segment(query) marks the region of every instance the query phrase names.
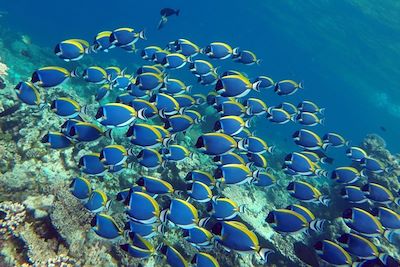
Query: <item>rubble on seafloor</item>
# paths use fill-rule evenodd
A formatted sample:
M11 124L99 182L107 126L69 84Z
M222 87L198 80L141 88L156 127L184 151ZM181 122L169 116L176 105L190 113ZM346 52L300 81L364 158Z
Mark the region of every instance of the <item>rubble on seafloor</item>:
M45 131L58 129L63 121L48 110L38 111L22 106L15 114L0 119L0 208L0 266L120 266L136 266L141 261L133 259L118 248L117 244L98 238L90 229L90 222L93 216L83 208L81 203L68 192L68 185L71 178L79 174L76 163L80 156L88 151L97 150L105 143L104 139L94 142L80 150L71 148L62 151L50 150L40 143L40 138ZM277 235L264 220L270 210L285 207L296 202L286 193L285 186L291 178L276 170L277 186L265 189L249 185L224 187L220 194L230 198L245 206L245 212L239 216L259 237L262 244L275 250L278 258L276 266L298 266L302 265L293 252L293 243L297 241L307 242L310 237L303 235ZM0 92L0 112L17 101L12 92L12 85L21 80L26 80L30 72L37 67L34 63L18 56L27 44L18 39L7 45L0 40L0 73L6 81L7 87ZM385 147L384 140L376 135L368 135L361 145L372 155L391 167L392 171L382 176L375 175L372 177L397 191L400 187L398 179L400 172L398 155L392 155ZM212 172L215 167L209 157L196 152L191 160L172 165L168 172L150 174L158 177L165 176L174 183L183 183L187 173L195 168ZM138 175L147 173L137 165L132 169L120 174L91 179L93 187L105 190L112 198L121 189L132 184ZM212 252L217 255L222 266L262 266L261 262L252 255L243 255L225 252L221 247L215 247ZM66 83L62 87L46 90L43 99L52 99L58 96L69 96L75 99L89 104L89 111L94 109L92 99L83 101L84 93L77 90L82 85ZM173 229L164 236L189 259L196 252L186 241L182 240L180 231ZM348 230L340 218L332 218L327 227L330 237ZM52 63L46 61L46 53L31 43L29 56L41 59L40 63L44 65ZM201 130L195 127L180 141L193 145ZM145 266L156 266L165 265L165 261L152 257L141 264ZM398 255L397 247L384 243L390 255ZM120 223L122 216L120 210L109 210L117 218ZM328 190L329 183L320 183L318 187ZM161 236L154 241L162 241ZM272 157L270 161L278 161Z

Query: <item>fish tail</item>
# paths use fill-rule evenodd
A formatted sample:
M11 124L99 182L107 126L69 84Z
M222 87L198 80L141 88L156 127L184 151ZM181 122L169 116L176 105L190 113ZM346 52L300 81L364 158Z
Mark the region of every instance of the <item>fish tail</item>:
M320 108L318 112L322 115L324 115L325 112L325 108Z
M275 146L271 146L268 148L268 152L271 154L273 154L276 148Z
M138 33L138 37L143 40L147 40L145 33L145 30L143 30Z
M185 90L186 92L190 93L193 87L194 86L190 85L186 87Z
M325 121L324 117L323 119L322 117L320 120L319 118L319 123L322 125L324 125Z
M400 206L400 197L398 197L394 199L394 203L398 206Z
M395 232L394 230L385 230L383 234L383 235L385 238L386 239L391 243L393 242L393 239Z
M257 59L255 63L258 65L260 65L262 61L261 59Z
M331 201L331 199L325 196L320 196L318 200L319 200L319 202L326 206L328 206Z
M238 208L238 211L241 213L245 212L246 208L246 206L244 203L242 206L241 204Z
M177 9L175 12L176 16L179 16L180 12L180 9Z
M321 219L317 219L312 221L311 220L309 227L312 230L317 233L321 233L323 230L324 225L326 221L327 220Z
M238 47L237 47L233 49L232 54L235 58L236 57L239 56L240 52L240 48Z
M70 76L74 78L79 77L80 77L78 67L76 68L70 72Z
M389 255L385 253L380 253L378 257L381 262L386 265L387 263L387 262Z
M262 81L258 81L252 84L252 89L258 92L260 92L261 85Z
M104 132L104 136L112 140L113 140L113 138L112 131L113 133L112 129L108 129Z
M298 85L298 86L300 89L304 89L304 81L301 81Z
M268 261L268 257L273 253L275 253L275 251L271 249L263 248L259 248L261 249L257 252L258 254L264 262L265 263L269 262Z

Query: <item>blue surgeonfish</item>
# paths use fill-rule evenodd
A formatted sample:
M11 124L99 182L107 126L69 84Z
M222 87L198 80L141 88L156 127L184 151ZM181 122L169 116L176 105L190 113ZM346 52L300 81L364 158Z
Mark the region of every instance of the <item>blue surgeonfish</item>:
M298 213L299 214L304 217L309 224L309 228L319 233L323 230L323 228L325 221L324 219L317 219L313 213L307 208L298 204L293 204L286 207L286 209L291 210Z
M225 134L221 133L207 133L202 135L198 138L198 139L195 146L202 152L206 154L215 156L218 155L222 155L231 152L235 149L237 148L237 144L235 140L231 137Z
M294 116L298 114L298 110L296 106L291 103L287 102L281 102L279 105L272 107L278 109L282 109L287 112L290 116L291 118L296 117Z
M142 39L146 39L144 31L136 32L131 28L119 28L114 30L113 30L110 36L110 40L111 44L120 47L124 47L129 46L135 43L137 40Z
M134 96L129 93L121 93L123 94L119 94L116 98L115 102L117 103L121 103L129 106L133 106L131 104L132 102L135 98L135 96Z
M334 159L330 157L327 156L323 151L319 150L311 151L306 150L299 152L304 155L312 161L313 163L318 164L318 163L331 164L334 162Z
M123 164L126 160L130 152L126 150L123 146L119 145L108 145L101 150L99 158L102 163L107 166L112 166L119 165Z
M364 158L368 156L364 149L363 149L359 147L352 146L346 150L346 154L350 159L354 161L359 162Z
M148 46L142 49L140 54L143 59L148 60L153 60L156 52L160 51L164 50L163 49L157 46Z
M75 77L76 76L75 72L70 72L66 69L61 67L53 66L47 66L49 67L44 67L37 70L33 72L31 79L31 83L32 83L39 86L44 88L55 87L60 85L67 79L71 77Z
M139 192L146 193L152 197L156 196L146 191L146 188L141 186L135 185L124 189L117 193L116 198L117 201L123 203L124 205L128 205L127 201L128 201L129 198L131 193L135 192Z
M113 79L112 86L113 89L124 90L126 90L131 83L133 78L132 76L128 74L123 74L125 75L120 75Z
M212 247L213 238L213 234L208 230L202 227L198 226L195 226L192 228L184 231L184 236L185 240L195 247L200 249L204 248L208 248Z
M345 140L342 136L336 133L331 132L325 134L322 139L323 139L323 143L325 144L325 148L327 146L331 146L336 148L346 146L350 143L349 142Z
M71 128L75 125L80 122L83 122L83 119L79 116L76 117L72 119L67 119L61 126L61 132L67 136L71 138L73 137L70 134Z
M204 121L205 117L198 112L199 111L189 109L185 109L183 113L183 114L188 116L193 120L194 124L198 124Z
M242 223L237 221L220 221L215 224L212 229L213 234L216 235L216 241L221 244L224 248L228 250L232 250L244 253L249 253L253 252L259 255L263 261L267 262L268 257L273 251L273 250L262 248L259 243L258 237L251 231Z
M320 203L327 206L329 204L330 200L329 198L321 194L321 192L316 188L310 184L302 181L293 181L295 182L290 182L288 186L287 187L287 191L288 189L290 195L296 198L301 201L305 202Z
M91 222L92 230L99 236L106 239L111 240L116 239L122 237L123 231L123 230L119 228L119 227L115 221L111 216L104 214L100 213L95 215Z
M92 50L96 52L99 51L101 51L108 52L111 47L113 46L110 41L110 37L112 33L111 31L104 31L100 32L95 36L94 41L92 46Z
M126 134L126 136L130 138L131 143L138 146L152 148L159 146L162 142L162 136L160 132L152 125L144 124L140 123L136 123L132 125L131 125L128 130Z
M343 220L347 226L355 232L367 237L378 237L383 235L386 233L383 228L382 224L380 223L378 219L368 212L362 209L355 207L349 208L344 211L342 216Z
M88 122L84 122L80 121L69 127L69 129L65 129L67 135L76 140L80 142L88 142L96 140L101 137L106 136L106 137L110 137L110 131L106 131L104 132L101 128L94 124Z
M217 74L214 72L210 72L210 73L203 75L199 76L197 80L198 83L205 86L211 86L216 84L218 79L218 74Z
M186 56L183 55L179 53L170 53L169 55L168 53L161 64L168 69L179 69L185 66L188 61L186 57Z
M259 83L259 89L265 89L273 87L275 83L274 83L273 79L267 76L261 75L259 76L258 76L253 80L253 84L259 81L262 83Z
M108 78L108 76L106 70L98 66L92 66L85 69L84 70L82 74L82 77L85 81L96 84L102 84L106 82Z
M65 97L61 97L52 101L50 108L56 114L61 117L68 118L73 118L77 116L81 111L81 106L74 100L70 98Z
M228 185L239 185L247 183L252 179L253 175L253 174L249 167L245 165L241 164L226 164L228 165L223 165L218 167L215 171L214 176L217 179L218 183Z
M296 121L297 122L303 125L308 126L315 126L319 124L323 125L324 123L324 119L320 118L316 115L314 113L306 112L302 112L298 113L295 119Z
M336 239L344 249L351 254L361 259L374 259L380 257L384 257L384 254L381 254L376 246L368 239L356 234L352 233L345 233Z
M249 136L251 137L245 138L243 139L238 142L238 148L249 153L258 154L262 154L266 152L272 153L274 149L274 147L272 146L268 146L266 142L262 139L258 137L254 136Z
M153 104L148 101L143 99L136 98L131 101L130 105L135 109L138 114L138 118L142 119L143 120L151 119L155 118L158 114L158 110Z
M103 191L99 190L93 190L89 196L88 200L87 201L84 205L84 207L88 210L93 213L97 213L101 212L105 209L108 209L108 207L110 203L107 196Z
M96 93L95 98L96 101L100 101L107 97L112 89L112 88L109 83L101 85L99 88L98 88Z
M17 96L22 102L28 105L37 106L38 106L42 103L41 101L40 94L38 90L35 86L35 85L30 82L20 82L16 85L15 90Z
M166 50L162 50L160 51L156 51L154 55L153 60L156 64L160 64L162 65L165 61L166 56L171 53L172 52L170 52Z
M180 38L182 39L180 39L176 40L169 43L168 45L170 50L173 51L177 52L186 56L186 57L193 56L197 55L199 53L200 49L198 46L189 40Z
M215 156L213 160L218 166L230 164L240 164L245 165L246 163L246 162L243 157L233 152L230 152L223 155L217 156Z
M137 76L134 83L139 89L152 91L153 90L157 90L163 86L165 79L162 75L148 72L141 74Z
M57 149L62 149L70 147L74 144L73 143L69 137L60 132L56 132L50 131L52 132L49 132L42 137L41 142L45 144L49 144L50 148Z
M191 261L191 263L193 266L194 267L220 267L220 266L217 260L212 256L211 255L204 252L199 252L195 254Z
M307 157L301 153L295 152L292 153L287 155L285 158L283 169L286 173L293 175L316 176L322 176L326 177L327 176L327 172L319 167L318 165L314 163Z
M125 202L127 205L126 215L132 220L146 224L151 224L157 221L160 215L160 208L158 204L149 194L142 192L133 191L129 193L128 197Z
M260 100L262 99L254 98L248 98L246 101L246 114L250 116L259 116L264 114L267 112L268 108L264 101Z
M307 149L305 150L310 150L315 151L313 150L318 150L325 147L320 137L315 133L309 130L304 129L300 129L300 130L294 132L292 136L293 139L296 144L302 148Z
M188 86L184 84L181 80L176 79L172 79L168 78L164 83L164 86L160 88L160 92L162 92L170 95L174 95L181 94L185 92L190 92L192 86Z
M105 166L102 163L99 158L100 154L96 153L91 153L89 154L84 155L79 159L79 163L78 165L85 174L95 176L101 176L105 174L106 170Z
M246 65L260 64L261 60L257 58L257 57L254 52L247 50L242 50L238 48L234 48L236 49L233 49L233 57L235 61Z
M239 75L229 75L223 77L219 79L218 80L215 87L216 92L225 97L236 97L240 98L246 96L252 90L259 91L259 90L258 86L260 82L252 83L249 80L249 79L243 76Z
M332 172L331 177L333 179L337 182L339 183L348 184L352 184L358 181L362 176L362 175L356 168L352 167L338 167Z
M137 234L141 236L146 239L149 239L155 236L160 233L164 233L165 231L165 226L161 224L156 223L152 224L145 224L131 220L128 220L128 221L125 226L125 230L130 231L129 235Z
M66 61L76 61L81 59L87 52L90 45L87 41L79 39L68 39L70 40L65 40L57 44L54 49L54 53L60 58Z
M203 171L197 170L193 170L186 175L185 180L188 181L193 181L193 182L197 181L201 182L205 184L211 189L213 189L216 183L215 178L210 173Z
M185 94L181 94L179 95L175 95L174 98L179 105L181 109L184 108L190 108L196 105L196 101L195 100L192 96Z
M268 172L262 171L255 171L253 174L253 179L252 177L251 183L257 186L262 187L269 187L275 185L276 181L276 179L274 175Z
M126 69L121 70L121 68L117 66L109 66L111 67L106 67L105 70L107 74L107 76L110 81L114 81L117 77L125 76L124 75Z
M192 96L195 100L197 105L202 105L206 104L206 100L207 100L205 95L203 94L193 94Z
M384 228L390 230L399 231L400 229L400 215L396 212L393 210L386 207L381 206L376 208L372 209L372 214L378 218ZM389 241L390 239L391 241L391 235L390 231L389 231L387 236Z
M90 182L86 179L81 177L77 177L73 178L71 183L69 187L71 194L81 201L85 201L89 199L89 197L91 194L92 190Z
M319 108L314 102L306 100L303 100L303 101L299 103L297 107L301 112L305 112L316 113L324 114L325 109L323 108Z
M157 194L170 194L174 192L174 189L172 185L168 182L161 179L149 176L140 176L136 182L136 184L145 188L148 193L159 195Z
M152 73L157 74L163 76L165 71L165 68L161 65L142 65L141 67L137 68L136 73L138 75L142 74L143 73Z
M246 109L241 103L232 100L228 100L223 102L222 103L215 106L215 108L220 115L223 116L237 116L242 117L245 115Z
M165 121L164 127L172 134L180 132L185 132L189 130L194 124L194 122L192 118L186 115L177 114L167 118Z
M317 221L312 215L311 217L309 212L305 218L303 214L306 210L301 210L302 213L298 213L297 210L292 209L298 209L298 207L291 207L291 209L278 209L270 211L265 220L276 232L284 234L292 233L298 233L308 231L306 230L311 229L317 232L321 231L323 224L321 221ZM314 220L309 221L310 217Z
M319 241L314 245L314 249L315 249L318 256L325 262L332 265L337 266L352 266L353 262L351 257L348 252L341 247L341 246L336 243L329 240L321 240L323 241Z
M162 158L160 154L157 150L149 148L144 148L136 156L139 163L141 165L146 168L150 170L152 170L156 169L161 166L162 162Z
M212 201L208 204L207 209L208 213L209 212L212 217L218 220L231 220L235 218L240 212L244 212L244 206L240 206L234 201L228 198L222 198L215 196L213 196Z
M400 203L400 198L395 198L390 190L383 186L377 183L373 183L371 182L366 184L361 188L367 198L377 203L387 205L393 203Z
M186 191L190 198L197 202L203 203L205 202L209 202L213 196L212 193L211 189L205 184L199 181L195 181L188 184L187 189Z
M341 192L341 196L349 202L352 203L359 204L363 203L368 202L368 199L363 192L360 187L349 185L351 186L346 186L342 188Z
M281 81L280 81L275 84L275 91L278 95L283 96L291 95L297 92L298 89L303 89L303 86L301 82L299 83L296 82L292 80L283 80Z
M135 120L137 116L137 112L131 107L127 105L119 103L108 103L100 107L99 107L95 117L97 121L98 121L103 125L110 128L118 127L122 127L126 126L130 124Z
M160 219L163 223L167 221L183 229L190 229L197 225L199 220L198 216L198 212L196 208L192 204L187 201L176 198L172 199L169 207L161 212Z
M213 59L226 59L230 57L233 53L233 50L231 46L225 43L221 42L212 42L204 48L199 51L204 54Z
M285 124L291 120L292 118L292 117L288 112L283 109L279 108L270 107L267 111L267 119L272 122L274 123L281 124Z
M180 109L179 103L177 102L175 98L169 95L163 93L159 93L154 95L149 99L150 102L155 103L161 117L170 116L177 114Z
M192 156L192 153L185 147L181 145L170 145L167 147L165 147L161 149L160 153L162 154L163 160L167 161L178 162L183 160Z
M360 162L361 166L367 171L377 174L382 173L387 170L384 165L380 160L367 156L368 157L364 157Z
M172 267L188 267L189 265L188 263L177 249L168 244L162 244L156 249L161 252L164 256L165 255L167 263Z
M214 127L214 131L220 131L228 135L233 136L238 134L242 131L244 127L247 127L247 125L243 119L241 117L237 116L225 116L221 118L215 123Z
M155 249L151 243L138 234L134 233L130 233L129 236L132 242L130 243L120 244L120 248L128 253L131 257L142 259L147 258L155 254Z
M147 90L143 90L138 86L134 83L131 83L128 85L127 92L133 96L134 96L139 99L147 99L152 93L151 91Z
M205 60L198 59L194 60L189 59L189 68L192 73L199 77L205 75L206 75L212 72L216 73L217 69L209 62Z

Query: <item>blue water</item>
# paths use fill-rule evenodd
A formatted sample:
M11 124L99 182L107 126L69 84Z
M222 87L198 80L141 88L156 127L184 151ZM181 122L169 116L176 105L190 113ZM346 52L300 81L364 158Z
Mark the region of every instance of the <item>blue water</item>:
M215 40L219 40L254 51L263 61L261 66L243 67L248 74L267 74L276 80L288 78L304 82L306 90L286 99L294 102L304 99L312 99L321 106L326 107L326 129L341 133L355 144L359 143L366 133L380 133L385 139L392 151L398 151L400 147L398 142L399 126L394 122L398 120L400 113L396 112L400 104L400 94L397 89L400 84L400 78L398 64L400 60L399 36L400 20L392 10L397 6L395 1L379 2L380 14L373 7L374 1L216 1L207 0L201 2L175 1L145 1L134 3L124 1L87 3L77 0L70 0L67 4L63 2L44 0L39 4L29 0L22 0L17 2L1 1L0 10L8 10L8 15L2 18L2 23L16 32L30 36L33 42L51 48L59 41L71 37L91 39L98 31L113 29L124 25L146 30L149 39L141 45L154 44L165 44L169 41L183 37L202 45ZM166 6L182 9L179 18L172 17L164 29L160 31L156 30L160 8ZM129 64L142 62L137 56L126 57L124 53L113 52L111 56ZM272 105L280 101L271 93L265 95L267 104ZM275 131L284 131L272 126L264 131L273 136ZM388 132L381 132L379 126L384 126Z

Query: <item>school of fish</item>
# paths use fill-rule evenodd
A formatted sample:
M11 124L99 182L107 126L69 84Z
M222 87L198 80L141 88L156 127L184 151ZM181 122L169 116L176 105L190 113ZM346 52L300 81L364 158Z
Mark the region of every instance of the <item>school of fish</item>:
M235 48L224 42L211 42L202 48L186 38L172 41L164 48L154 45L138 49L135 44L145 37L144 31L136 31L130 27L97 33L92 44L82 39L68 39L57 44L54 49L55 55L66 62L77 61L93 53L107 52L117 48L136 53L148 63L140 67L132 74L118 66L91 66L79 71L56 66L44 66L34 70L29 81L22 81L14 87L18 98L25 104L41 109L48 109L66 120L57 131L49 131L40 141L53 149L63 149L104 138L109 139L109 144L100 150L82 156L77 163L83 176L71 178L70 193L81 201L83 207L95 215L91 223L92 229L99 237L117 242L121 248L132 257L144 259L156 254L163 254L170 266L220 266L211 249L216 245L237 253L251 253L266 262L275 249L261 246L257 236L238 217L244 208L231 199L221 196L221 187L251 184L261 187L274 187L277 181L267 162L265 155L274 151L274 147L254 132L255 118L277 124L296 123L300 128L290 135L299 149L285 156L282 163L284 172L294 178L286 187L289 194L302 203L315 203L318 209L332 204L330 197L308 182L310 178L329 177L342 185L341 196L355 206L343 210L342 220L352 230L333 240L323 240L311 245L321 260L336 266L357 266L378 261L384 264L394 260L372 242L370 238L387 239L390 243L400 227L400 215L391 208L400 204L399 194L377 183L368 182L368 175L390 172L390 168L366 153L362 148L352 145L338 133L328 132L320 138L310 127L324 124L324 109L306 99L296 104L283 101L279 106L269 106L256 95L261 91L271 91L283 97L304 89L302 83L291 80L274 81L270 77L261 75L252 79L240 70L219 71L223 60L234 60L239 66L259 64L260 60L252 51ZM144 169L156 171L192 158L194 152L200 152L210 156L215 164L214 174L197 168L186 175L186 188L177 188L169 181L146 175L135 177L135 184L113 196L93 187L89 179L108 173L116 173L132 167L132 162L139 163ZM317 218L311 210L299 203L265 213L265 221L278 234L286 235L296 233L321 233L329 222L323 218ZM94 99L99 102L96 114L90 114L84 104L67 97L60 97L44 103L40 92L58 86L69 79L79 79L99 86ZM180 228L184 238L198 250L193 259L186 259L166 240L160 244L153 244L152 237L161 235L172 228ZM204 133L195 141L195 147L186 147L179 142L179 135L186 134L193 126L208 122L203 109L213 106L218 119L212 132ZM334 162L326 153L344 146L351 164L328 171L324 167ZM123 230L107 212L111 199L120 202L125 206L126 224ZM113 137L114 128L123 128L132 147L125 147L116 143ZM178 72L190 71L197 80L197 84L186 84L177 77ZM119 92L115 101L104 102L111 92ZM193 86L200 86L204 94L191 94ZM142 149L137 154L133 148Z

